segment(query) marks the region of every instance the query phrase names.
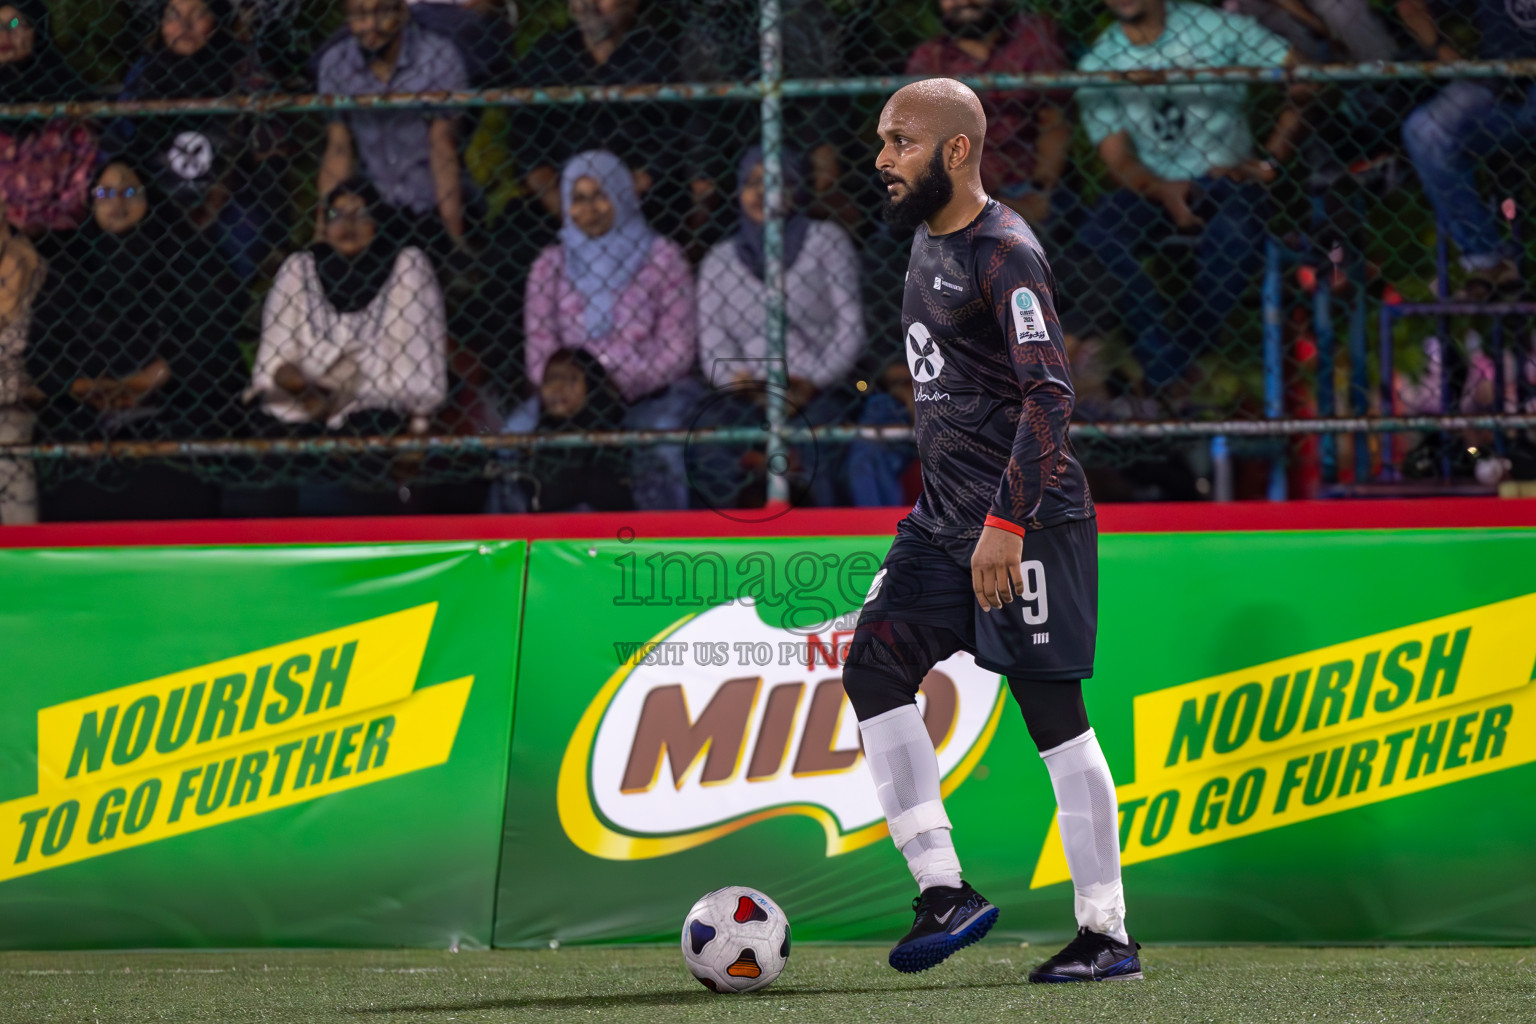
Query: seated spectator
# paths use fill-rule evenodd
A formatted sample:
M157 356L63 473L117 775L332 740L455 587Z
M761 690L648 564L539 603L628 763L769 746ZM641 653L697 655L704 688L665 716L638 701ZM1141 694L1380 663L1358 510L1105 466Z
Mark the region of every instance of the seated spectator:
M551 215L560 216L562 196L558 168L582 151L605 150L615 153L634 174L636 186L652 214L672 216L679 201L676 187L656 188L677 171L672 142L688 112L681 103L618 103L514 107L512 135L527 189L541 200ZM640 0L569 0L570 28L544 38L525 56L518 78L521 86L601 86L664 83L680 80L680 69L672 46L650 26L639 24Z
M806 163L797 151L785 150L782 160L787 211L783 234L783 260L785 283L787 400L790 414L817 426L841 420L853 400L845 385L848 373L866 344L857 255L848 235L833 222L810 220L800 209L806 201ZM700 369L715 388L732 387L734 395L713 399L699 426L743 425L761 421L765 390L747 385L768 381L771 360L766 333L766 288L764 282L764 243L765 197L762 147L752 146L743 157L738 168L740 219L736 235L712 247L701 267L698 285ZM702 463L714 463L712 485L740 483L720 458L740 459L741 450L701 445L696 455ZM834 504L834 473L819 465L810 486L822 485L816 503ZM808 450L797 453L803 467L834 454L824 448L813 456Z
M529 456L515 455L506 458L506 474L493 492L488 511L504 513L625 510L633 507L627 455L623 449L594 446L586 448L536 449ZM507 433L598 431L616 429L624 417L624 407L602 363L585 350L560 348L548 360L538 394L524 402L507 420L504 428Z
M1087 132L1119 187L1099 201L1080 235L1121 286L1120 305L1148 386L1172 399L1192 360L1219 338L1226 320L1261 267L1269 198L1264 185L1275 178L1303 123L1294 101L1282 112L1265 148L1267 159L1256 159L1244 105L1246 85L1206 85L1083 88L1076 97ZM1082 71L1122 71L1237 66L1278 66L1293 59L1284 41L1248 18L1181 0L1105 0L1118 22L1104 31L1078 65ZM1155 244L1177 232L1195 237L1197 270L1173 324L1166 323L1170 307L1141 262Z
M183 114L148 118L122 118L112 128L113 143L133 154L136 163L149 169L159 194L182 211L193 227L207 233L236 276L245 281L254 278L265 255L287 235L268 204L283 188L273 160L259 159L250 123L227 115ZM118 99L126 101L215 98L248 91L246 50L233 33L233 14L227 0L168 0L162 7L159 30L152 51L132 67Z
M702 389L689 375L696 356L695 293L690 269L681 248L646 225L629 171L615 154L597 151L577 155L564 168L561 181L564 219L559 242L542 251L530 271L524 308L527 375L535 385L541 385L548 360L560 348L583 348L603 364L623 400L630 405L624 426L639 429L677 429L685 426L690 409ZM635 451L635 501L639 508L686 508L687 488L680 447L654 446Z
M226 413L239 357L232 333L238 319L223 300L228 281L206 275L210 258L205 247L183 229L169 206L149 191L139 172L121 160L104 167L93 189L93 221L74 236L49 299L44 343L34 347L45 368L33 374L45 390L57 428L54 437L192 437L206 434Z
M234 289L228 280L207 273L214 259L197 236L188 232L173 208L146 188L145 177L124 162L113 162L101 171L93 190L93 221L73 236L39 305L37 341L28 352L28 367L46 402L39 415L42 436L55 440L187 439L227 435L240 372L240 354L233 335L239 317L225 298ZM83 485L43 494L44 518L184 517L214 512L218 494L191 476L135 459L107 465L105 488Z
M96 136L85 125L59 119L8 122L0 132L0 199L5 217L15 226L29 233L70 230L79 226L88 217L88 193L97 154ZM53 44L48 7L40 0L15 0L0 4L0 101L8 103L56 103L79 100L88 90Z
M1025 217L1033 226L1043 225L1054 211L1062 213L1072 205L1072 198L1060 183L1066 167L1072 131L1065 114L1071 93L1030 91L980 93L987 118L987 132L981 159L981 177L987 192ZM1049 16L1023 11L1010 18L1010 7L1001 0L937 0L944 33L917 46L904 67L906 75L959 76L1000 73L1059 72L1071 68L1056 40L1056 28Z
M443 298L430 262L421 249L406 244L402 231L381 218L382 204L374 187L364 179L354 178L339 184L325 199L325 239L285 260L266 299L261 338L247 400L260 396L263 410L283 424L362 433L427 432L430 414L444 402L447 393L446 326Z
M1518 296L1525 290L1519 260L1521 244L1502 236L1494 210L1479 194L1477 180L1478 164L1498 152L1524 151L1524 167L1529 167L1528 145L1536 128L1536 84L1528 80L1477 79L1453 82L1408 117L1403 130L1404 144L1441 224L1456 242L1467 277L1456 297L1476 301ZM1480 59L1488 60L1528 60L1536 56L1536 5L1508 0L1478 0L1471 13L1481 33Z
M412 18L423 30L452 41L464 62L469 85L476 90L511 86L516 43L515 37L519 14L516 0L407 0ZM316 69L325 52L351 37L351 29L342 23L311 57L312 68ZM261 0L266 3L281 3L285 0Z
M455 112L447 109L352 111L331 116L319 177L319 194L327 197L338 184L352 176L357 162L388 205L407 217L423 240L441 237L429 221L435 212L450 239L458 242L465 232L460 162L455 135ZM321 54L318 71L318 92L346 96L465 90L469 82L464 60L452 42L420 27L404 0L344 0L351 37ZM318 224L317 233L324 236L324 223Z
M864 347L865 339L857 254L847 234L834 223L811 220L796 208L805 202L806 163L796 151L785 150L782 161L788 218L784 223L782 260L785 274L786 354L791 403L804 410L821 391L843 382ZM719 387L739 380L767 380L770 357L766 335L764 268L765 197L762 147L752 146L742 158L738 172L741 220L736 235L712 247L702 264L698 283L700 368L711 384Z
M42 399L27 373L24 357L32 325L34 301L46 274L46 266L28 239L16 232L5 218L0 216L0 444L25 444L31 440L36 407ZM0 458L0 526L37 522L36 475L31 460Z

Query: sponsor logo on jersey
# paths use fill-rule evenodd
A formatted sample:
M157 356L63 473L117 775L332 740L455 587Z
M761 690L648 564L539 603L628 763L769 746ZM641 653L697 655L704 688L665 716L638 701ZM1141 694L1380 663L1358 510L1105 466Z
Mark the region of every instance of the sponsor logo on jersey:
M1046 329L1044 315L1038 298L1032 290L1026 287L1020 287L1009 296L1016 332L1017 343L1048 341L1049 335Z
M445 763L449 758L474 677L417 688L417 679L438 605L431 603L40 709L37 714L37 789L35 795L0 802L0 882L222 824Z
M932 337L926 325L919 321L914 321L907 333L906 355L911 375L915 383L925 383L935 380L943 370L945 360L937 342Z
M936 275L933 280L933 290L940 291L947 289L958 292L964 291L964 286L943 280L941 276Z
M886 821L862 759L857 722L844 694L840 672L852 631L805 635L765 623L751 602L737 601L686 618L656 637L656 642L692 651L695 645L777 652L786 644L803 657L803 677L781 666L766 674L752 662L720 665L717 660L692 658L656 664L638 649L616 670L589 705L566 748L557 783L557 811L566 836L585 853L608 859L635 860L663 856L697 847L766 819L788 815L806 815L823 826L828 857L860 848L888 836ZM938 756L945 796L961 784L981 758L997 726L1005 698L999 674L979 668L969 654L959 653L936 666L924 680L919 701Z
M949 392L930 391L918 386L914 395L914 400L919 402L926 401L933 401L946 400L950 398Z
M1534 593L1134 697L1135 779L1118 787L1122 863L1133 865L1536 762L1536 597ZM1070 879L1067 862L1053 818L1031 884L1036 887Z

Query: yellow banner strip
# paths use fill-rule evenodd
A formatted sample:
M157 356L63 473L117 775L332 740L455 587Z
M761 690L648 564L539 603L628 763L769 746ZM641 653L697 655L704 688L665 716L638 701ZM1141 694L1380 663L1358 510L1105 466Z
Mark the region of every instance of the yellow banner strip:
M1527 594L1134 698L1135 781L1118 787L1122 863L1128 865L1215 844L1536 761L1536 594ZM1070 880L1057 824L1053 818L1032 879L1032 887Z
M1417 718L1439 707L1473 701L1521 687L1531 680L1536 658L1536 594L1529 594L1135 697L1135 778L1144 782L1183 773L1199 774L1282 750L1310 748L1327 739Z
M472 676L420 690L393 704L306 723L303 729L206 751L205 755L128 774L100 775L71 788L0 803L0 882L214 826L447 763L473 682Z
M1121 786L1117 791L1123 864L1131 865L1390 800L1536 761L1536 686L1529 683L1520 690L1432 711L1411 719L1380 724L1347 736L1329 736L1309 745L1273 753L1242 763ZM1071 880L1058 826L1053 818L1031 882L1032 888Z
M298 728L308 732L315 726L405 699L415 685L438 605L431 603L330 631L41 709L38 713L38 793L61 793L107 781L126 779L176 763L244 749Z

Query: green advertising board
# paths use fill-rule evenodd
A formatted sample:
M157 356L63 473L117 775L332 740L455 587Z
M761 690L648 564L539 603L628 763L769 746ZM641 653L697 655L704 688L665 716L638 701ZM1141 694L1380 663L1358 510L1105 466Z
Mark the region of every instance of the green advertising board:
M0 551L0 922L0 946L11 948L242 945L489 945L491 932L526 546L525 542Z
M684 911L703 892L728 883L758 886L787 909L798 939L890 939L906 928L913 885L884 828L840 683L843 650L889 537L0 551L0 946L13 947L252 945L469 945L674 939ZM1101 642L1088 705L1118 784L1129 920L1138 937L1158 941L1531 941L1536 938L1536 827L1527 811L1536 780L1536 530L1464 530L1103 536ZM1048 779L1001 680L960 654L931 672L921 695L966 876L1003 909L999 935L1053 942L1072 931L1071 898Z
M1118 783L1129 927L1150 941L1529 942L1536 938L1536 765L1536 530L1468 530L1112 535L1101 537L1101 616L1096 675L1086 688L1090 714ZM674 940L686 909L702 893L729 883L759 887L786 908L798 939L893 939L909 927L913 884L884 827L840 685L841 651L890 538L535 543L531 551L495 939L502 946L577 941ZM948 809L966 877L1001 908L999 935L1055 942L1075 929L1049 780L1002 681L960 654L930 673L920 702L938 751Z

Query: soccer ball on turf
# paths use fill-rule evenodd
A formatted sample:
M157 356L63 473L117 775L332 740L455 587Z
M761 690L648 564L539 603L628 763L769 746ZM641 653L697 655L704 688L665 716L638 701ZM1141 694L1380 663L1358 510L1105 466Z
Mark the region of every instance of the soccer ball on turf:
M790 928L786 917L773 901L754 889L731 885L705 895L689 910L682 928L681 947L688 970L706 987L718 993L753 991L767 986L781 974L790 950Z

